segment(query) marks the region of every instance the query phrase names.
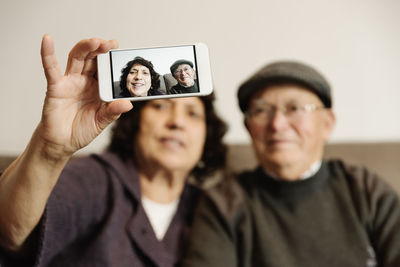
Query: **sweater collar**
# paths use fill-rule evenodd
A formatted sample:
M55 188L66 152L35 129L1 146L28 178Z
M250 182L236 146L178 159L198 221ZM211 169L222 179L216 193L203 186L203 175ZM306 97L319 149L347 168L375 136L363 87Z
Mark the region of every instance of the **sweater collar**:
M300 180L304 180L309 178L313 176L318 172L321 167L322 163L322 160L318 160L311 165L309 169L304 172L300 177ZM281 180L278 175L275 174L268 170L268 169L265 168L263 169L266 175L272 178L279 180Z
M94 155L96 157L111 168L112 172L116 173L118 178L127 190L135 199L139 201L141 197L141 193L139 179L137 170L134 164L132 159L128 159L125 161L120 158L117 154L111 153L106 153L101 155Z
M292 198L296 199L298 197L309 194L315 190L317 190L328 180L329 176L329 169L327 163L324 161L322 161L321 166L317 172L309 178L300 180L292 181L288 181L274 178L267 174L265 172L261 166L256 171L256 175L258 182L261 186L269 191L274 195L281 197L288 198Z
M130 194L139 202L141 201L141 192L138 172L133 160L133 159L122 160L117 154L113 153L107 153L99 155L92 155L100 160L104 164L108 165L117 175L121 182ZM191 198L195 191L202 191L195 185L191 185L186 183L181 195L181 199Z

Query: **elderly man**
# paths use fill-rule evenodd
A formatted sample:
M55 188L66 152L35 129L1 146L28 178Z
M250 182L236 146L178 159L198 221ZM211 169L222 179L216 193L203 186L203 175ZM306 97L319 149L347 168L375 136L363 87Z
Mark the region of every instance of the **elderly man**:
M168 94L193 93L198 92L197 82L195 78L195 71L193 68L193 63L188 60L182 59L178 60L171 65L170 70L173 76L177 81L178 83L166 91Z
M339 160L323 161L323 148L331 133L335 123L329 83L313 68L298 62L276 62L264 67L241 85L238 92L239 105L245 116L245 125L250 135L259 164L255 170L245 172L213 188L199 206L193 227L191 240L184 267L207 266L308 267L312 266L347 267L400 266L400 205L398 196L387 184L365 169L351 166Z

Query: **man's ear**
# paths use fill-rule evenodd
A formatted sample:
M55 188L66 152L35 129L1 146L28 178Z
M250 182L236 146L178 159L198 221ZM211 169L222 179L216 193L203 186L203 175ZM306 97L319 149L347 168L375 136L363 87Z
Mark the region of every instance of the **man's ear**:
M243 120L243 122L249 135L251 138L252 140L253 138L253 134L252 130L250 126L249 120L248 119L246 115Z
M336 122L336 117L332 109L326 109L324 112L323 120L324 132L324 137L326 143L329 140L332 133L334 129Z

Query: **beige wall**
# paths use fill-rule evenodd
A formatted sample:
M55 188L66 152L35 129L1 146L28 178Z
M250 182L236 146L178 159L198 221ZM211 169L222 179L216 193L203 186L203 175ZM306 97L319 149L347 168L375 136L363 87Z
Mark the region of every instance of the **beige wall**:
M269 61L279 59L294 59L303 60L317 67L327 76L334 88L334 103L338 118L338 122L332 141L400 141L400 35L400 0L369 0L331 1L311 0L241 1L215 0L157 1L117 0L113 1L41 0L30 1L14 0L1 0L0 5L1 58L0 63L0 153L18 153L23 149L40 117L41 107L45 91L45 82L39 55L41 36L48 32L55 38L57 54L61 65L65 66L67 53L77 40L89 37L114 38L119 40L121 48L182 44L200 41L209 45L214 82L218 100L218 109L230 125L227 141L231 143L248 143L248 137L242 125L236 99L236 88L248 75ZM98 151L103 147L107 139L107 131L84 151Z

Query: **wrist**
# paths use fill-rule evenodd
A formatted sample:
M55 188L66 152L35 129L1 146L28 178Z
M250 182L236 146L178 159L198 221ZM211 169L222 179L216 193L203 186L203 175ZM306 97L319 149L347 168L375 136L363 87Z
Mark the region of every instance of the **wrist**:
M35 158L39 159L46 162L51 165L64 164L69 160L75 151L71 151L67 146L62 144L58 144L54 142L49 141L48 139L44 138L40 131L40 125L35 131L29 144L27 148L26 153L31 155Z

